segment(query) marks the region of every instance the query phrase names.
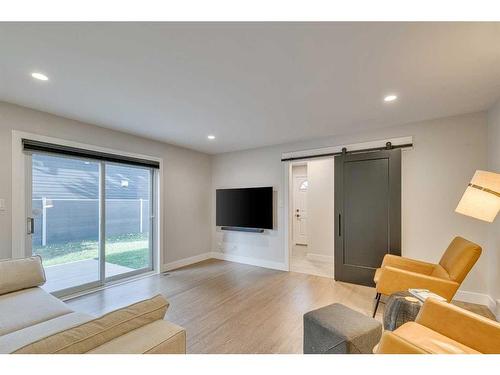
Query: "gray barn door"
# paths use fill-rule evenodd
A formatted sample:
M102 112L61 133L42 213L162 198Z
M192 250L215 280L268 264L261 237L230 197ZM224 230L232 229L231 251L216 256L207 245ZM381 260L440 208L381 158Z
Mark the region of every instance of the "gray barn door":
M335 157L335 227L336 231L335 242L335 280L370 286L374 286L373 279L375 269L379 267L385 254L389 253L401 255L401 150L396 149L354 154L345 154Z

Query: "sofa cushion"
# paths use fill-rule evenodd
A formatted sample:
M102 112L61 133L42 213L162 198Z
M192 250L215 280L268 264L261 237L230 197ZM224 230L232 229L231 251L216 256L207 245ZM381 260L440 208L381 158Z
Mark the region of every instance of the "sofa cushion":
M88 352L90 354L161 354L169 353L172 354L184 354L186 350L186 334L183 328L164 320L158 320L154 322L134 330L103 344Z
M25 346L13 352L23 354L80 354L85 353L113 339L140 327L144 326L157 320L163 319L169 304L163 296L158 295L150 299L145 300L107 314L101 317L37 341Z
M44 291L43 289L36 287L2 295L0 297L0 336L63 315L73 312L66 304Z
M45 283L46 279L40 256L33 256L33 257L21 259L16 259L0 260L0 295L28 288L39 286Z
M76 312L73 312L21 329L0 337L0 353L3 354L11 353L31 343L54 334L81 324L96 318L90 315Z
M441 334L415 322L407 322L392 333L410 342L414 345L424 350L429 353L438 354L480 354L479 352Z

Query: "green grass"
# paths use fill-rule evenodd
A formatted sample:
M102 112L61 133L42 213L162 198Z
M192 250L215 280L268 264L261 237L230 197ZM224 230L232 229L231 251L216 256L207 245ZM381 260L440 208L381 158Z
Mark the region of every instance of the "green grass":
M142 268L147 266L149 261L148 238L148 234L138 234L137 233L106 238L106 262L136 269ZM98 259L98 241L85 240L66 243L56 244L50 244L46 246L33 246L33 253L42 257L44 266L49 266L90 259Z

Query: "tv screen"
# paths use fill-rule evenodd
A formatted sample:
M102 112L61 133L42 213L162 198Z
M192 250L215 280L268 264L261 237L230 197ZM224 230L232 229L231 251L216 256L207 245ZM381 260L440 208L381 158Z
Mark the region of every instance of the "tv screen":
M273 191L272 187L260 187L256 188L216 189L216 225L220 226L250 228L263 229L273 229Z

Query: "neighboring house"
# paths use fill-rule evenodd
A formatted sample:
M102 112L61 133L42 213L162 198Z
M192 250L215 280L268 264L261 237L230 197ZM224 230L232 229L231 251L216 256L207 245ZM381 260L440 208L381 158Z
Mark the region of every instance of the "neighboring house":
M99 207L99 163L36 153L32 158L33 172L32 192L33 196L33 214L35 218L35 233L32 240L35 245L44 245L61 242L77 238L81 240L97 240L99 229L98 215ZM149 183L149 169L110 164L106 164L106 174L105 189L107 217L106 224L106 236L145 232L149 226L151 187Z

